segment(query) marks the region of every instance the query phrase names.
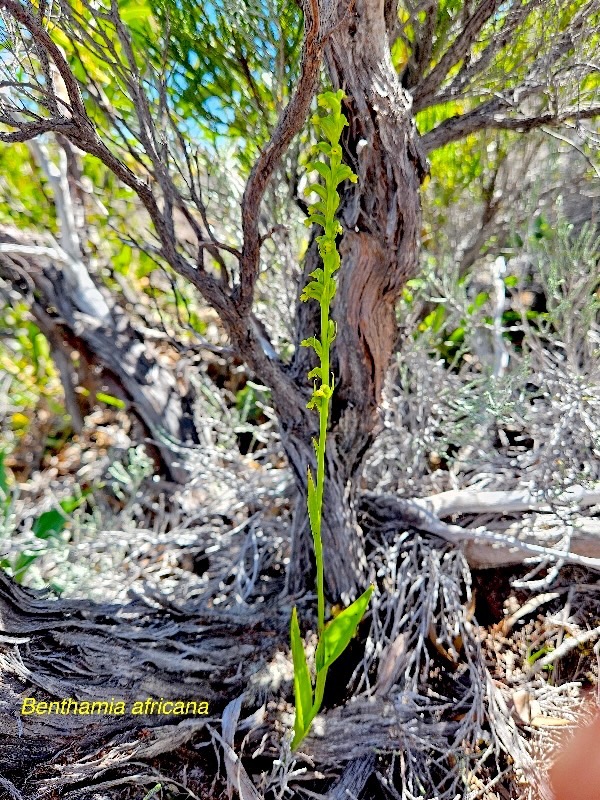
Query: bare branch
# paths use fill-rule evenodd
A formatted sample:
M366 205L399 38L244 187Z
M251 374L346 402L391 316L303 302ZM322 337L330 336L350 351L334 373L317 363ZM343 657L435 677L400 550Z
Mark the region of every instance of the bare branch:
M558 127L569 121L591 119L600 116L600 104L582 108L573 108L559 114L548 113L530 116L523 114L519 116L509 116L507 110L508 102L496 98L467 113L449 118L421 138L423 148L427 154L451 142L461 139L473 133L487 129L507 130L524 133L545 127Z
M259 272L261 237L259 229L259 215L261 203L269 181L281 157L294 137L301 129L308 115L311 102L316 90L325 38L321 30L318 0L311 0L310 5L305 12L305 37L302 52L301 73L293 96L281 115L271 139L255 163L247 183L242 202L242 219L243 245L240 263L240 282L235 295L235 301L241 316L247 316L252 304L254 289Z
M488 491L454 490L445 492L426 498L415 499L413 502L441 517L445 517L462 514L472 514L498 512L505 514L532 510L549 511L555 506L571 506L576 505L584 509L600 503L600 489L596 491L579 486L574 486L555 497L551 502L548 498L525 491Z
M463 59L468 52L489 19L494 15L501 4L501 0L483 0L467 21L452 44L429 74L419 83L413 93L414 109L418 111L425 107L434 95L436 91L442 84L452 67Z
M29 9L17 0L0 0L0 8L5 8L13 18L28 30L38 45L43 48L53 61L63 81L70 102L71 112L79 124L91 128L91 124L84 106L78 84L68 64L62 54L59 47L55 44L45 29L35 17L30 13Z
M425 10L425 20L423 24L419 26L414 49L414 57L409 63L404 80L405 85L410 89L418 85L424 74L430 62L433 49L434 36L439 4L439 0L433 0L431 7ZM412 24L416 24L415 17Z

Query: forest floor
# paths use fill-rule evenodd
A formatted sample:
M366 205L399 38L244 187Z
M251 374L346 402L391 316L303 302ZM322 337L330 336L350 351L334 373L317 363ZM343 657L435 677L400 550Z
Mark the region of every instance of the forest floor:
M598 573L580 564L556 564L540 557L489 569L470 566L465 549L428 533L400 524L390 539L367 535L371 573L378 589L357 640L331 675L322 714L298 755L289 753L289 735L293 719L292 672L286 631L292 604L298 602L305 620L314 617L313 597L291 598L284 589L295 494L275 436L271 435L244 455L218 446L206 450L195 481L183 489L152 476L152 466L136 445L125 414L109 409L88 419L85 431L31 469L35 442L26 439L6 463L17 482L3 544L4 565L26 586L51 591L46 600L0 595L0 613L4 608L0 659L6 740L0 760L0 791L12 798L89 798L93 800L223 798L234 789L243 798L485 798L489 800L543 796L545 770L560 736L593 708L583 700L598 686L600 606ZM128 718L126 725L89 726L70 721L64 732L25 720L14 735L16 699L35 691L37 699L89 695L94 686L115 694L119 675L126 690L174 698L208 690L209 716L189 721ZM454 514L451 519L469 529L530 525L534 512L527 514ZM40 539L39 520L61 500L79 498L61 530ZM434 463L420 489L425 497L450 489L448 467ZM127 641L147 648L142 658L117 649ZM480 488L482 479L470 476L459 489ZM375 456L365 478L380 475ZM599 504L587 509L586 518L596 520Z

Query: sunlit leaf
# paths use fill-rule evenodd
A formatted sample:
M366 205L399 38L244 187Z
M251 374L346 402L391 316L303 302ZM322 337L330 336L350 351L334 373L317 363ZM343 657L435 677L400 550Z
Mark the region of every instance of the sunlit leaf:
M316 658L317 666L319 670L329 667L345 650L355 633L368 605L374 586L371 585L362 595L325 626L317 648Z

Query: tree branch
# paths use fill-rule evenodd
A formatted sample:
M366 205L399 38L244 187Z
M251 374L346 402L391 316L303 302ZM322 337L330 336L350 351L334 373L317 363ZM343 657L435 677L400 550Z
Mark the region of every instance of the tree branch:
M420 507L428 510L440 517L469 514L487 514L496 512L506 514L527 511L552 511L553 508L576 505L583 509L600 503L600 490L589 490L579 486L573 486L551 499L525 491L488 491L452 490L428 497L415 499L413 502Z
M507 101L496 98L465 114L451 117L421 137L422 146L427 154L448 144L485 129L508 130L523 133L544 127L558 127L568 121L590 119L600 116L600 104L580 109L570 109L560 114L549 113L532 116L524 116L511 117L502 112L509 105Z
M71 112L79 124L91 129L92 127L83 102L77 81L72 72L60 49L53 41L48 33L36 18L30 13L29 9L17 0L0 0L0 8L5 8L13 18L28 30L38 45L50 56L62 79L69 99Z
M247 316L251 308L256 281L259 273L261 238L259 230L259 216L261 203L269 181L279 161L294 137L301 129L307 118L311 102L316 90L325 38L321 29L318 0L312 0L305 10L305 37L302 51L301 74L293 96L281 115L271 139L255 163L247 183L242 201L242 222L243 244L240 262L240 282L234 295L236 305L241 316Z
M470 564L475 567L499 566L503 564L518 563L530 558L547 559L553 563L578 565L600 572L600 539L592 550L594 555L580 554L577 550L590 551L589 535L585 535L578 542L575 530L571 538L569 549L565 550L521 539L508 533L495 531L485 527L469 528L443 522L439 517L448 515L449 503L444 510L444 500L448 500L447 495L453 495L454 508L461 508L459 500L463 501L462 508L473 508L467 503L469 494L486 495L520 495L512 501L515 509L528 510L536 505L533 498L521 496L528 493L494 492L473 493L466 491L444 493L430 498L407 500L385 495L364 494L361 501L362 511L385 532L396 534L401 526L409 526L438 537L447 542L464 548ZM578 488L564 494L569 498L578 498L580 503L598 501L600 493L586 493ZM482 512L482 502L480 497L477 507ZM488 504L486 511L494 510ZM506 503L511 508L509 498Z
M494 15L501 4L501 0L483 0L466 22L464 26L452 44L429 74L416 86L413 92L413 100L415 113L427 106L437 90L442 84L452 67L464 58L477 38L482 29L489 19Z

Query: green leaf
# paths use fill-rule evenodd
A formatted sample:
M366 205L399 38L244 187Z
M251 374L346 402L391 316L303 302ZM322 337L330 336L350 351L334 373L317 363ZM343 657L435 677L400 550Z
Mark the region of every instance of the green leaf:
M341 102L345 96L344 90L340 89L334 92L332 91L326 91L319 94L318 99L318 103L320 106L328 108L339 115L341 112Z
M306 195L310 195L313 192L320 196L323 200L327 200L328 195L326 187L321 184L312 184L307 186L304 192Z
M296 607L293 607L290 629L290 634L294 673L294 688L296 712L294 727L295 733L292 744L292 749L296 748L305 735L310 724L313 699L312 687L304 647L299 628Z
M337 327L334 320L328 320L328 338L330 345L335 340L337 331Z
M465 332L465 327L458 327L449 336L447 341L452 344L452 343L461 342L464 340Z
M96 393L96 399L108 405L121 409L126 409L126 403L121 399L108 394L99 392L100 393Z
M323 293L326 297L330 304L333 299L337 291L337 284L333 278L330 278L325 287Z
M319 118L317 123L325 135L333 145L338 143L344 126L348 124L344 117L337 117L333 115L323 116Z
M328 142L321 141L316 144L316 149L328 157L332 156L331 155L331 146Z
M143 800L151 800L151 798L155 797L162 788L162 784L161 783L157 783L147 794L146 793L142 799Z
M43 539L47 539L60 533L64 528L66 521L65 516L55 508L41 514L35 521L32 527L32 531L37 538Z
M480 308L485 305L489 298L489 294L486 292L479 292L472 303L468 307L467 312L470 314L474 313L475 310Z
M38 557L40 553L27 553L23 550L16 558L14 563L11 567L12 571L12 575L16 583L20 584L25 576L25 574L31 565Z
M320 161L313 162L309 162L306 166L307 170L311 172L314 171L318 172L321 176L321 177L327 181L331 178L331 170L327 165Z
M311 216L304 220L304 224L309 227L313 224L318 224L325 229L327 223L325 217L321 214L312 214Z
M322 371L320 367L315 367L308 372L307 377L308 380L319 379L323 380L322 379Z
M342 164L337 167L333 173L333 179L335 186L348 179L355 184L357 181L357 176L348 165Z
M92 490L91 488L87 488L81 491L81 494L71 496L61 501L59 505L66 514L70 514L85 503L87 497L91 494Z
M315 280L320 283L323 283L324 277L324 272L322 268L318 268L309 273L309 277L313 278Z
M9 494L9 488L7 472L5 465L5 459L6 455L4 451L0 449L0 501L4 501L8 500Z
M327 212L327 204L324 200L320 200L315 203L309 205L309 213L311 217L320 217L322 214L324 219Z
M368 605L374 587L372 584L362 595L325 626L318 645L316 655L317 670L321 670L329 667L344 651L355 633Z
M66 516L85 503L87 495L92 491L88 488L80 495L76 495L66 498L59 503L60 509L52 509L41 514L34 522L32 526L32 531L37 538L46 539L61 533L65 526L67 520Z
M312 298L320 301L323 294L323 285L316 281L312 281L307 284L302 293L300 298L302 302Z

